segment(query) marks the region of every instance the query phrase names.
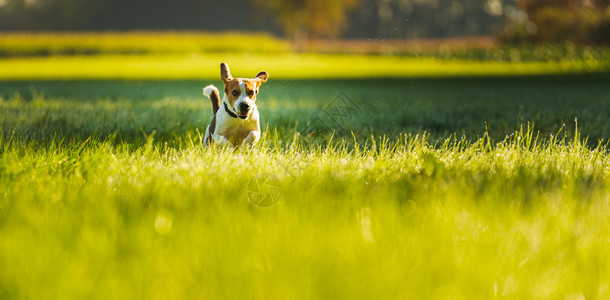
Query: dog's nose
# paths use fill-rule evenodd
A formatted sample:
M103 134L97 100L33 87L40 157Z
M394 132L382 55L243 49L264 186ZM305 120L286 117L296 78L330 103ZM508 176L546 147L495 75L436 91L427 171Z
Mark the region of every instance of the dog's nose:
M243 102L241 103L240 103L239 107L241 111L245 112L249 110L250 109L250 105L247 103Z

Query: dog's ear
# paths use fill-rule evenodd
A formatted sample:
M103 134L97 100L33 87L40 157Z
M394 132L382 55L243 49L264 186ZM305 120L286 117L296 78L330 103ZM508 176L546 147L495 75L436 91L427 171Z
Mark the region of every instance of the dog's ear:
M260 85L265 82L266 82L269 76L269 74L265 71L261 71L257 74L256 79L259 85Z
M227 63L223 62L220 66L221 74L221 78L224 82L231 81L233 78L230 72L230 71L229 67Z

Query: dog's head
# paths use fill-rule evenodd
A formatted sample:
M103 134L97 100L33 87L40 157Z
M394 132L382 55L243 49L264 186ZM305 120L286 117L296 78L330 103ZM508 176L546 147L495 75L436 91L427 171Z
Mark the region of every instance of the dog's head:
M225 63L221 63L220 67L221 71L221 78L224 83L224 92L229 104L236 113L239 118L246 120L256 107L255 101L260 87L263 83L267 81L269 74L265 71L260 71L254 79L238 78L233 78L230 72L229 66Z

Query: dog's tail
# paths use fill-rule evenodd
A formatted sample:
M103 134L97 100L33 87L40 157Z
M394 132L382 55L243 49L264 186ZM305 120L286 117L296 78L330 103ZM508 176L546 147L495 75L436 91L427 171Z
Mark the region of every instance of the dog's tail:
M220 106L220 102L219 93L218 89L213 85L207 85L203 90L203 94L209 98L211 100L214 114L215 115L218 110Z

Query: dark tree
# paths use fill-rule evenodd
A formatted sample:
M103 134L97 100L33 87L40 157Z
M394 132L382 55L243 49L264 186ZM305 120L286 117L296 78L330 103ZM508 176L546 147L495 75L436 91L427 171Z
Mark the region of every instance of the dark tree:
M506 40L512 42L555 43L568 41L576 43L593 44L610 44L610 1L606 0L520 0L519 5L527 15L527 18L515 19L508 26L501 36Z
M356 6L358 0L252 0L256 6L268 11L286 35L295 40L302 40L314 37L328 37L332 38L337 37L346 29L348 21L348 12Z

